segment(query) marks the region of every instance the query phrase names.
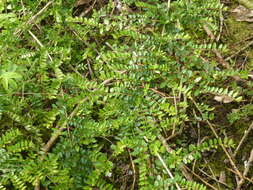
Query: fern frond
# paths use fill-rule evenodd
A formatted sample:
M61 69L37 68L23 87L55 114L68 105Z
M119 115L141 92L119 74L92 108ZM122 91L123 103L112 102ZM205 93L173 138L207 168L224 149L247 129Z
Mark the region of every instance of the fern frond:
M201 152L209 151L212 150L216 149L221 145L225 147L233 147L234 145L233 140L231 139L223 138L225 139L218 138L220 139L211 139L202 143L201 144L196 146L192 144L190 145L188 150L187 152L189 151L189 153L185 153L187 154L183 157L182 161L186 164L191 162L194 160L201 158Z
M26 184L16 175L14 174L11 175L11 180L15 187L20 190L26 190L27 188Z
M24 140L23 140L19 142L14 145L11 145L7 147L8 152L17 153L17 152L21 152L27 150L31 150L31 148L34 148L34 144L32 142Z
M14 121L18 123L24 123L25 119L21 116L17 114L12 111L5 111L5 114L9 115L7 116L9 117Z
M1 183L0 185L0 190L7 190Z
M210 93L216 95L224 95L229 97L237 101L241 101L242 97L238 95L240 94L239 93L238 91L230 90L226 88L225 90L225 88L213 87L205 86L203 90L202 89L202 93Z
M186 190L205 190L208 188L204 185L200 184L193 181L189 181L185 179L181 179L179 183L181 185L183 185L181 186L188 189Z
M2 147L11 143L17 140L22 134L19 129L11 129L1 136L0 141L0 146Z

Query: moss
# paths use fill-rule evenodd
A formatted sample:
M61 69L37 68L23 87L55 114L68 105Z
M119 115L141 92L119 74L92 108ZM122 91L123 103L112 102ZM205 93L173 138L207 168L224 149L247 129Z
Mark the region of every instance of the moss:
M223 43L227 44L228 48L229 48L228 55L230 55L240 50L246 46L246 45L250 42L246 40L252 38L253 24L253 23L236 21L236 20L235 16L231 14L226 20L225 25L226 23L226 35L223 39ZM245 65L247 69L252 68L253 68L253 49L252 47L248 47L247 49L238 54L238 57L242 58L243 62L247 59L247 64Z
M238 0L239 3L243 5L249 9L252 9L253 11L253 0Z
M219 179L220 174L225 171L226 179L226 183L230 188L231 190L234 186L234 182L233 184L234 177L233 174L232 174L225 169L224 170L224 165L230 166L229 165L229 163L225 163L227 159L228 158L224 155L222 150L220 148L219 151L212 155L210 161L202 165L202 167L206 167L211 168L212 172L212 175L217 179ZM218 187L217 185L218 184L213 181L212 183L210 180L209 184L210 183L214 186L218 188L220 190L224 190L228 188L222 185L221 185ZM205 170L210 172L210 170L209 169Z
M247 69L252 70L253 70L253 49L251 48L248 52L248 60Z
M235 20L235 18L231 17L226 20L226 24L228 32L228 35L226 39L230 44L233 43L233 44L239 42L240 42L251 36L252 36L253 24L245 22L240 22Z

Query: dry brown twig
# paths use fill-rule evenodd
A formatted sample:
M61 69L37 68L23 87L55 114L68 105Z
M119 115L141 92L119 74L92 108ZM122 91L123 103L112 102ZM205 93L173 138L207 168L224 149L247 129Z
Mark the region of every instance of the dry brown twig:
M225 60L217 49L214 49L213 51L216 56L217 57L220 64L227 69L231 69L231 68L228 62ZM211 40L215 40L215 37L212 32L207 25L204 25L203 27L207 34L211 39ZM232 76L233 79L237 81L245 81L242 79L238 76Z
M168 141L172 139L181 134L182 134L183 128L182 126L177 133L176 131L175 133L170 135L171 136L166 137L166 141Z
M177 97L174 90L172 90L173 94L173 97L175 98L173 98L175 110L176 112L176 116L178 113L177 99ZM174 135L176 130L176 123L174 120L173 125L172 135Z
M218 183L219 183L227 187L227 188L232 189L225 183L220 181L213 176L212 176L208 174L204 171L201 169L198 170L205 175Z
M129 154L130 159L132 168L133 170L133 180L131 188L131 190L134 190L135 186L136 178L136 174L135 165L132 158L129 148L127 150Z
M220 53L217 49L214 49L213 51L219 60L220 64L221 64L226 68L228 68L226 69L230 68L230 66L223 58ZM210 38L211 40L215 40L215 36L214 35L207 25L204 25L203 27L205 31Z
M236 156L238 152L245 140L248 136L248 135L253 128L253 121L247 130L246 130L244 134L237 147L234 152L233 156L236 157Z
M156 155L162 164L165 170L171 179L174 179L174 177L172 173L171 172L162 158L158 152L157 151ZM182 190L181 189L177 182L175 184L178 190ZM147 140L146 136L143 137L146 142L148 143L148 138Z
M75 7L87 4L88 4L93 0L77 0L75 3L74 7L75 5Z
M253 40L251 41L247 44L247 45L243 47L233 54L225 59L225 61L227 61L233 58L237 55L244 51L248 48L253 45Z
M243 176L246 177L252 164L253 160L253 149L252 149L248 160L245 166L244 173L243 171ZM245 181L245 178L242 178L237 185L237 186L236 190L241 190L241 188Z
M33 38L42 49L44 46L36 36L29 30L28 32ZM48 52L46 52L48 57L52 63L53 59L52 58Z
M210 184L197 174L191 170L191 169L186 166L184 167L190 172L201 181L207 186L214 190L218 190L218 189Z
M251 179L245 176L243 176L244 179L253 184L253 178L251 178ZM234 170L230 168L226 168L227 170L233 173L238 176L238 175Z
M46 155L55 143L56 141L65 129L67 125L69 119L73 118L76 113L77 113L80 106L84 101L86 101L87 98L85 98L78 104L77 105L71 113L68 118L68 120L65 120L65 121L53 134L48 141L42 148L43 154L41 158L41 160L45 160L44 159ZM40 180L37 178L34 190L40 190Z
M98 0L94 0L91 6L80 14L80 15L78 16L83 17L91 11L94 7L97 1Z
M168 0L167 3L167 7L169 11L170 8L171 0Z
M33 24L42 13L46 10L47 10L48 7L52 5L54 1L49 1L43 8L34 15L26 22L25 26L29 25L33 25ZM19 34L22 30L20 29L16 30L14 33L15 35Z
M174 150L168 146L167 141L161 134L159 137L158 135L158 138L162 143L168 153L170 153ZM188 173L186 167L185 169L185 165L182 165L180 168L181 171L184 176L187 180L192 181L193 179L192 180L192 175Z
M54 133L52 135L45 145L42 147L43 155L41 156L41 160L44 160L45 157L50 150L53 146L58 138L61 136L63 131L65 130L69 120L73 118L78 112L80 107L88 98L86 97L80 101L73 110L67 118L69 118L60 126L62 127L58 127ZM36 183L35 181L35 186L34 190L40 190L40 181L37 177ZM108 79L103 82L102 81L102 85L105 85L111 82L114 79ZM94 91L98 90L96 89L92 90Z
M237 167L231 156L223 144L221 143L220 145L228 159L231 165L241 179L243 178L243 176ZM209 120L205 120L211 130L216 138L218 139L219 137L213 126ZM202 112L199 108L197 104L193 98L191 98L191 100L203 118L203 114Z
M154 88L149 88L150 90L154 92L167 99L175 99L175 97L169 96L167 94L160 91Z

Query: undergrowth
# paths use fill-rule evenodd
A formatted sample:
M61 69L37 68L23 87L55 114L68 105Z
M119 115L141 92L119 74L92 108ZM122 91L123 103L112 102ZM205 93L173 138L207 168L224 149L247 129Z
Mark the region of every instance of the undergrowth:
M225 7L216 0L180 0L171 2L156 0L136 1L132 0L91 2L77 7L74 0L65 1L59 0L43 0L39 1L27 0L5 0L0 2L0 126L1 133L0 144L0 189L48 189L57 190L72 189L77 190L108 189L158 189L235 189L236 185L233 173L225 168L230 168L235 172L241 170L233 166L242 163L232 158L231 152L238 145L238 140L229 133L230 129L236 127L237 121L244 121L244 126L249 126L252 115L252 82L248 78L249 70L240 69L236 67L224 68L213 52L228 53L225 45L211 39L206 33L206 27L215 35L220 35L219 18ZM224 182L220 183L200 173L200 169L211 173L205 163L213 160L215 155L222 155L223 170L228 174L229 183ZM227 114L220 115L217 109L221 107ZM85 14L79 15L87 10L87 6L92 8ZM244 185L250 187L248 180Z

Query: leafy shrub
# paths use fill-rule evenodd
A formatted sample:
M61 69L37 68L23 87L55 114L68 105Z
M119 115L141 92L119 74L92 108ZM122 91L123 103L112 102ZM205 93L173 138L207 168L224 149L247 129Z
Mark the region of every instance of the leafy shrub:
M202 152L217 148L221 145L230 147L234 144L227 139L211 140L196 146L194 140L188 143L178 142L174 150L170 152L166 150L159 137L167 138L171 132L176 133L199 121L212 120L214 116L214 109L209 105L215 95L227 95L235 101L241 101L242 87L226 82L233 73L240 76L246 75L231 69L219 69L220 65L214 61L211 53L213 49L226 50L224 46L209 41L202 26L207 23L215 35L219 29L217 19L223 7L218 0L194 0L190 1L184 0L172 1L169 8L166 1L152 0L144 1L122 0L121 8L117 7L114 1L102 2L84 17L74 17L73 13L75 1L50 0L39 1L25 0L19 2L13 0L0 2L0 47L1 53L0 57L1 67L0 74L1 136L1 170L0 189L32 189L39 184L50 189L121 189L125 184L125 189L135 188L142 189L174 189L179 185L188 189L206 189L205 185L187 180L180 169L182 165L200 159ZM55 135L56 141L54 146L45 151L45 143ZM173 178L166 173L162 160L173 174Z

